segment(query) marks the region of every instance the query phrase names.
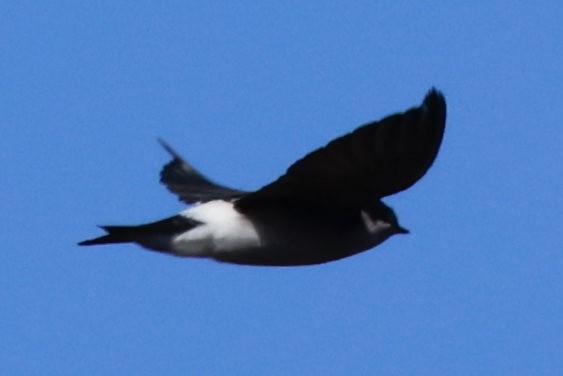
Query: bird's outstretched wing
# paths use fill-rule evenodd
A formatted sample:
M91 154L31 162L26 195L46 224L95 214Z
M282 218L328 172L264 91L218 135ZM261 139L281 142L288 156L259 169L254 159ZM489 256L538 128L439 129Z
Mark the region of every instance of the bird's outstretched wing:
M170 153L173 158L170 162L163 167L160 173L160 180L169 190L177 195L181 201L190 204L218 199L224 199L233 198L244 194L247 192L217 184L208 179L186 161L165 142L159 139L160 144Z
M438 152L444 132L446 116L446 104L443 95L435 89L431 89L420 106L408 110L362 126L350 133L330 142L325 146L312 152L289 167L286 173L272 183L239 199L236 203L236 207L243 212L257 205L294 203L327 204L342 208L359 208L382 197L407 189L422 177L432 164Z

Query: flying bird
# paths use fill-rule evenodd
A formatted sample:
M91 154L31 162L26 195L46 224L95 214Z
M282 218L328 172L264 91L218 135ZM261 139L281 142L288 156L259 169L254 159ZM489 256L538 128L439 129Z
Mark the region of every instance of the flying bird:
M155 222L133 226L100 226L107 234L97 238L80 242L82 246L117 243L135 243L148 249L178 256L206 258L229 263L251 265L288 266L319 264L344 258L371 249L395 234L405 234L410 232L400 225L394 211L382 202L382 198L405 190L419 180L431 166L438 152L443 136L446 117L446 104L443 95L435 89L430 89L421 105L364 125L316 150L294 163L276 180L253 192L244 191L215 183L199 172L166 143L159 140L173 159L161 169L160 181L190 207L174 216Z

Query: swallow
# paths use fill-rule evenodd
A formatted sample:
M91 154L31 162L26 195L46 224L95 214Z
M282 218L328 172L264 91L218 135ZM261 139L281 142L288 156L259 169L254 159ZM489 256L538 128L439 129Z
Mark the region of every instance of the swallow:
M396 234L408 234L408 230L400 225L394 210L382 202L382 198L404 191L418 181L428 170L435 160L443 138L446 120L446 103L443 95L433 87L426 95L421 105L364 125L308 154L294 163L276 180L255 191L244 191L213 182L197 170L166 143L158 140L173 159L160 170L160 181L183 202L189 205L187 209L174 216L151 223L129 226L100 226L107 234L96 238L79 242L81 246L121 243L135 243L147 249L177 256L211 259L222 262L246 265L275 266L294 266L320 264L345 258L373 248Z

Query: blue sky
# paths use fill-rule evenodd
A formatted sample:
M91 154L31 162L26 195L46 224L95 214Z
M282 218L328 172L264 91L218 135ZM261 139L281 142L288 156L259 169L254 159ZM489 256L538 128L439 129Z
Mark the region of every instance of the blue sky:
M562 118L563 78L562 4L557 1L518 2L492 1L479 3L430 1L236 2L51 2L4 2L0 7L0 124L2 250L0 258L0 373L8 375L317 375L502 375L560 375L563 370L563 253L560 216L563 210ZM161 136L212 179L243 189L255 189L279 176L291 163L309 151L363 123L418 104L432 85L443 91L449 104L447 130L441 152L429 173L413 188L386 200L412 234L394 238L372 251L322 266L291 268L256 268L169 257L126 245L83 249L74 243L101 233L95 224L132 224L159 219L185 208L158 183L158 171L169 158L155 140Z

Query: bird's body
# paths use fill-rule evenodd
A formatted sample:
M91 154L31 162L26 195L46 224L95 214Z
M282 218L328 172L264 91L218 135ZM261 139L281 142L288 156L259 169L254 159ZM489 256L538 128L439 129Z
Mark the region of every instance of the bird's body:
M161 181L183 201L194 205L175 216L156 222L138 226L102 226L108 235L79 243L85 245L134 242L150 249L179 256L207 258L236 264L290 266L316 264L340 259L372 248L393 235L409 232L399 225L394 212L381 201L381 197L406 189L420 178L432 164L441 142L445 121L445 102L441 94L433 90L427 96L422 106L366 125L311 153L291 166L279 179L255 192L246 192L213 183L192 167L167 145L162 145L173 155L173 160L164 167L161 173Z
M389 225L372 223L370 228L361 213L355 218L341 218L336 212L332 214L328 213L302 212L280 208L273 210L269 208L255 212L248 216L244 215L237 211L232 203L220 200L215 200L187 210L183 215L201 221L202 225L172 238L171 247L178 255L207 257L229 262L258 265L304 265L335 260L370 248L378 244L391 235L393 231L384 231ZM343 253L344 248L349 252Z

